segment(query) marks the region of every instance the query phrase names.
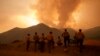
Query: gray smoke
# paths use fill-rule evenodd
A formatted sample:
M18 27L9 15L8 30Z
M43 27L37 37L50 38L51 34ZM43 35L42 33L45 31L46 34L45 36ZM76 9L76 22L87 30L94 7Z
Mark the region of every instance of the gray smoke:
M73 19L71 18L70 17L72 13L77 7L80 3L80 0L38 0L37 4L36 4L31 7L35 10L37 10L37 14L39 18L38 21L39 19L39 21L52 26L60 27L61 28L67 25L67 23L71 23L68 21L72 21L69 19Z

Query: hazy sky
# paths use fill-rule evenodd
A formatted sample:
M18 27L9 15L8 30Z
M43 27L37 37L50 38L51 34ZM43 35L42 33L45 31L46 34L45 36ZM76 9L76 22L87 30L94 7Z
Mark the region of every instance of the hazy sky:
M0 0L0 32L2 32L6 31L15 27L19 27L23 28L38 24L39 23L41 22L51 26L60 28L63 27L81 28L85 28L85 29L94 27L99 26L100 26L100 0Z

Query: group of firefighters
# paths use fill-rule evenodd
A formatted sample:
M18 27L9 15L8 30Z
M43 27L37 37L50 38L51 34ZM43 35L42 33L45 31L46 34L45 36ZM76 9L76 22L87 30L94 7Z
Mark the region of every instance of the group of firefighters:
M54 32L49 32L49 33L46 37L43 32L41 35L41 37L39 36L37 32L36 31L33 37L34 43L34 50L37 51L38 49L42 52L44 52L46 44L48 48L49 53L50 52L52 52L50 51L54 48L55 44L53 33ZM62 44L62 41L60 37L59 35L58 38L57 45L60 46L63 44L65 45L64 46L65 48L69 46L70 42L70 35L67 30L68 29L65 29L61 36L63 37L64 41ZM82 51L83 44L84 38L85 37L81 29L79 29L79 31L75 33L74 39L76 44L79 45L80 51ZM26 50L28 51L30 44L30 38L31 38L30 34L27 34L27 35L26 39L27 37L26 45Z

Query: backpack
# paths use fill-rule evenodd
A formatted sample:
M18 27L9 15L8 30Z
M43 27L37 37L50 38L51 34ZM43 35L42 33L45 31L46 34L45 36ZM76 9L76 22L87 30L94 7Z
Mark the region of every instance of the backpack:
M77 39L83 39L84 38L84 34L80 32L79 32L77 37L79 38Z
M38 41L39 40L39 36L37 35L35 35L34 38L35 41Z
M65 37L69 37L69 33L68 32L64 32L62 36Z

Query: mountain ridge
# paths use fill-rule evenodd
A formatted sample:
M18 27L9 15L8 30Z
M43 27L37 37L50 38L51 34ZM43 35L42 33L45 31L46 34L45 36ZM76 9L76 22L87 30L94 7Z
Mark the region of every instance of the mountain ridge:
M57 39L57 37L60 36L61 36L61 35L64 30L65 29L60 30L55 28L50 27L42 23L40 23L40 24L26 28L20 28L16 27L6 32L0 34L0 41L4 43L10 43L16 40L21 40L25 41L25 36L29 33L30 33L33 40L33 36L35 32L39 32L38 33L40 37L42 32L43 33L46 35L48 34L48 32L52 31L54 35L56 41ZM98 27L100 26L89 29L85 30L84 33L86 36L86 38L92 39L90 38L95 39L100 39L100 33L99 35L100 31L100 27ZM71 28L67 28L69 33L71 37L72 39L75 33L75 30ZM94 33L95 31L95 35ZM92 35L91 36L91 34L92 34ZM95 37L92 37L93 36Z

